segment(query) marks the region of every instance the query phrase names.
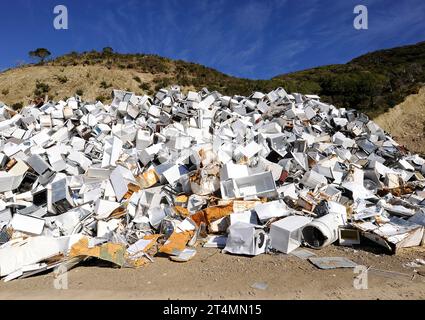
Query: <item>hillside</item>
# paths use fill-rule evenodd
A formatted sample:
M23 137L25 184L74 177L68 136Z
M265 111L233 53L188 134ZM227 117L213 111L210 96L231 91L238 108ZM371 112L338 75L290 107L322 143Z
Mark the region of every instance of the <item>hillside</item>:
M380 115L374 119L382 128L388 132L390 132L396 141L408 147L413 152L425 154L425 87L422 87L418 94L414 94L407 97L404 102L398 105L387 112Z
M64 99L73 95L78 91L82 91L84 98L91 100L100 100L105 101L110 99L110 95L112 88L117 88L130 89L133 91L143 91L137 87L141 84L132 78L137 76L144 82L151 83L154 76L151 74L117 69L111 70L99 65L87 66L78 65L74 66L63 67L51 65L44 66L28 66L10 70L0 74L0 88L3 94L1 100L7 104L20 103L26 104L36 96L35 92L38 81L38 91L47 93L52 100Z
M425 82L425 41L418 44L378 51L361 56L343 65L331 65L280 76L275 78L290 82L289 88L313 92L320 95L323 99L340 107L355 108L364 112L373 117L385 112L390 108L402 102L408 95L416 93Z
M85 99L109 101L112 88L127 89L134 92L151 94L161 88L174 84L180 84L185 90L192 89L199 90L205 87L225 93L232 94L248 94L255 90L271 90L280 85L282 81L268 80L256 80L241 79L229 76L210 68L205 67L198 64L163 58L156 55L104 53L93 51L79 54L75 53L68 54L42 64L26 65L0 73L0 100L10 105L17 103L26 104L36 96L43 96L47 93L50 99L62 99L80 92Z
M247 95L257 90L266 92L278 87L283 87L291 92L314 93L321 95L323 100L334 104L340 107L355 108L375 117L402 102L408 95L416 93L425 81L425 41L418 44L370 53L355 59L346 64L325 66L278 76L268 80L255 80L236 78L198 64L177 60L172 60L154 55L136 54L123 54L95 51L80 53L73 52L42 64L22 66L0 73L0 100L17 108L29 102L36 96L48 95L50 99L62 99L78 93L88 100L109 101L112 88L127 89L134 92L151 94L160 88L175 84L181 85L184 90L192 89L199 90L206 86L209 90L216 90L229 95L238 94Z

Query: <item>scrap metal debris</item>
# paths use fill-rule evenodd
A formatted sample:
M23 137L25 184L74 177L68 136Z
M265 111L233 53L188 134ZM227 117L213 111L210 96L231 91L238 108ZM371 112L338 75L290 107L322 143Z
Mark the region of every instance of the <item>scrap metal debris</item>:
M297 249L291 252L291 255L293 255L301 259L306 260L311 257L315 257L316 255L316 254L308 250L300 248Z
M324 103L316 95L288 94L282 87L267 93L254 92L251 96L228 96L206 90L184 94L178 86L159 90L152 98L114 89L112 104L85 102L77 96L58 102L50 101L27 106L17 112L0 102L0 276L10 280L31 275L60 265L71 266L89 258L105 260L121 267L139 267L152 262L156 256L167 255L174 261L185 262L195 257L197 246L220 248L231 254L255 255L272 252L292 253L314 261L313 254L295 250L301 246L320 249L336 242L342 245L361 245L366 238L396 254L399 248L423 245L425 220L425 159L407 151L364 114Z
M321 269L327 269L346 268L354 268L358 265L357 264L350 260L346 258L342 257L312 257L308 258L308 260L317 267Z
M265 282L256 282L250 286L252 287L250 288L261 290L266 290L268 288L268 284Z

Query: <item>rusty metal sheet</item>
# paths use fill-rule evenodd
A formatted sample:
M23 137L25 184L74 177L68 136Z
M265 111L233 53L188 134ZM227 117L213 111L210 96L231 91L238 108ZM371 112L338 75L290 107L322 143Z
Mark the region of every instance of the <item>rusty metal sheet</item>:
M203 210L205 213L205 217L207 221L208 224L223 217L230 215L233 211L233 204L231 204L224 206L220 206L210 207Z
M181 216L186 217L190 216L189 210L186 208L179 206L175 206L174 208L177 213Z
M155 185L155 184L159 182L159 178L155 170L153 169L151 169L138 176L137 178L138 184L139 182L142 189L146 189L151 187Z
M185 231L187 232L183 232L177 233L178 232L173 232L169 238L159 250L159 252L168 254L173 255L177 255L186 248L187 243L189 242L192 237L193 233L194 232Z
M126 249L124 245L120 244L111 243L107 243L102 245L89 248L88 238L84 237L72 246L70 252L69 257L87 256L94 257L103 260L108 261L120 266L123 266L125 262Z

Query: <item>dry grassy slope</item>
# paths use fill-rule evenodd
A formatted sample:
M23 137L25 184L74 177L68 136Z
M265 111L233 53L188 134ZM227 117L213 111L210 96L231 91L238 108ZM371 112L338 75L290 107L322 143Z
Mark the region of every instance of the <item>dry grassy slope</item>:
M100 96L110 97L113 88L120 89L128 89L139 94L146 92L138 87L141 84L132 78L138 76L143 83L151 84L154 77L162 76L160 74L154 75L147 73L142 73L135 70L123 70L116 68L108 69L107 67L99 65L92 66L29 66L13 69L0 74L0 100L9 105L20 102L25 106L34 96L34 91L37 80L50 86L49 99L58 100L75 95L76 91L80 89L84 91L83 98L86 100L93 100ZM105 89L101 87L102 80L112 87ZM57 76L67 78L66 83L61 83Z
M396 141L406 146L410 151L425 154L425 87L422 87L418 94L414 94L407 97L404 102L400 104L374 119L374 121L393 136Z

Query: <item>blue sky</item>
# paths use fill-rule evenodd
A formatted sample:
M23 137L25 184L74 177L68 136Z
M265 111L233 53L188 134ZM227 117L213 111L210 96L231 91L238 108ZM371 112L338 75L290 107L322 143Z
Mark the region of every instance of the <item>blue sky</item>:
M74 51L99 50L106 46L112 46L117 52L132 53L138 52L156 54L170 58L196 62L235 76L260 79L269 78L280 74L322 65L346 62L362 54L379 49L425 41L425 0L203 0L14 0L0 2L0 70L15 66L20 63L29 61L28 52L38 47L47 47L55 56ZM66 5L69 11L69 30L55 30L53 26L53 8L60 4ZM369 13L369 30L359 30L353 28L354 15L353 10L357 4L367 5Z

